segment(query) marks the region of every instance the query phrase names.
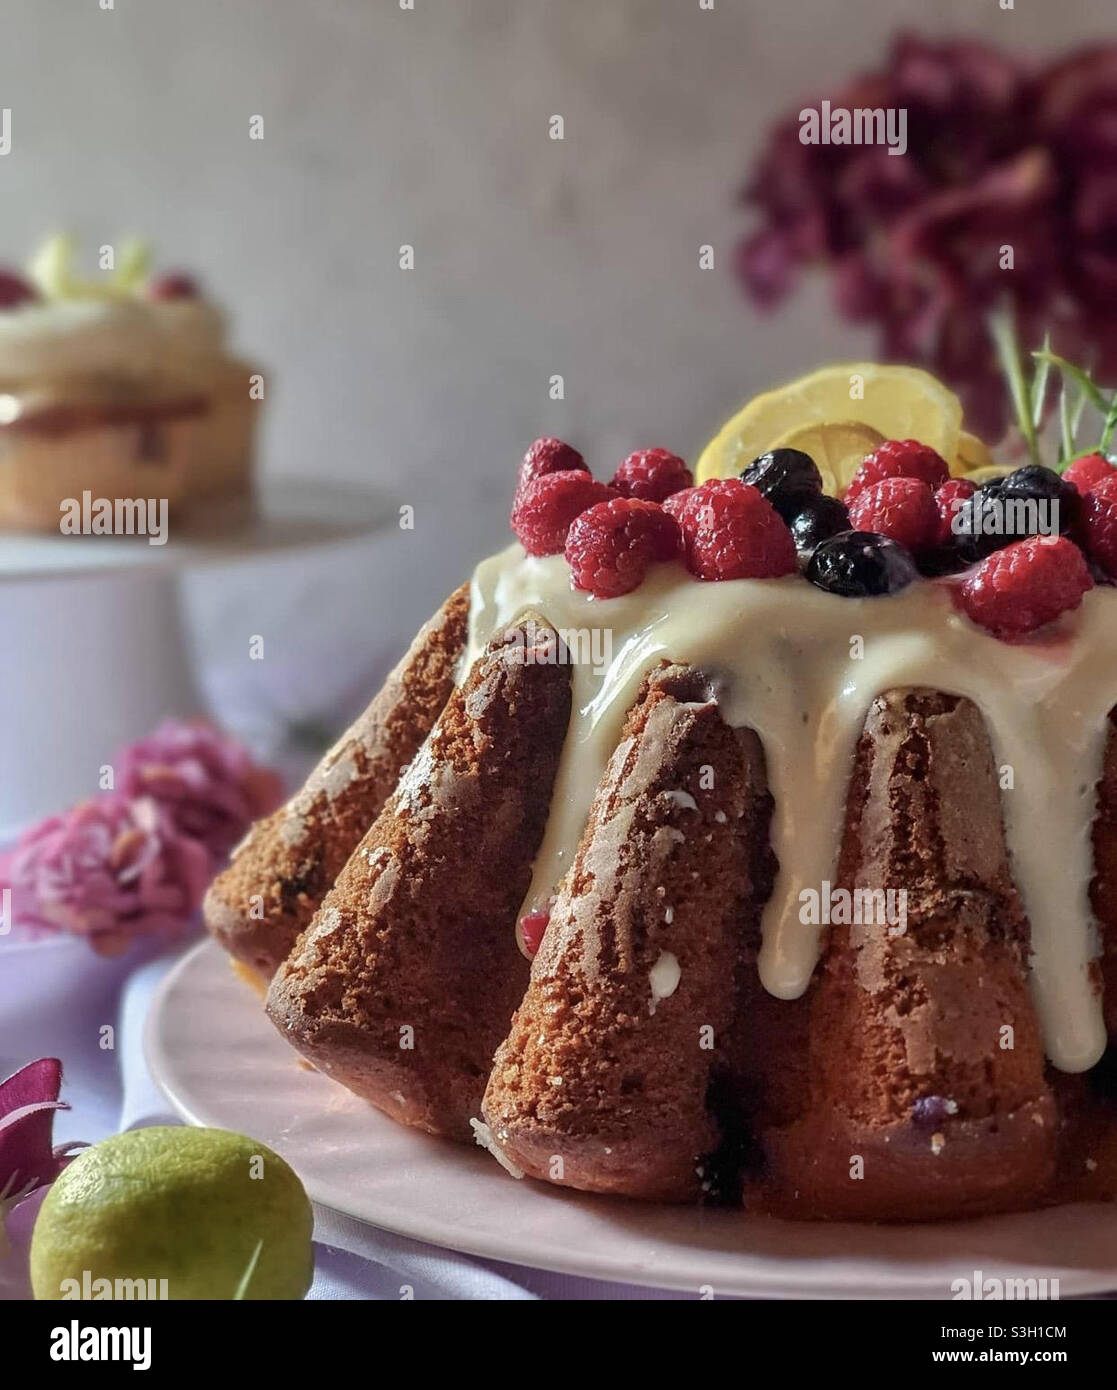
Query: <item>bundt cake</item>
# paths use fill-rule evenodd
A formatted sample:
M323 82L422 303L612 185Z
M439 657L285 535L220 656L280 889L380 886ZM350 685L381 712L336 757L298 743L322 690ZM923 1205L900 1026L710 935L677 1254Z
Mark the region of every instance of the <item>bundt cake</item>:
M590 1191L669 1202L714 1201L790 1218L906 1221L977 1215L1071 1200L1117 1199L1117 1069L1107 1048L1117 1023L1117 596L1080 533L1014 536L979 560L943 564L944 534L906 539L830 525L839 502L807 486L797 459L698 487L649 451L603 488L568 446L541 440L525 462L512 519L520 541L483 563L425 627L379 695L285 808L257 826L209 891L205 919L220 943L267 986L268 1017L312 1064L395 1119L437 1135L483 1143L510 1173ZM938 495L915 446L867 460L868 478L908 476Z

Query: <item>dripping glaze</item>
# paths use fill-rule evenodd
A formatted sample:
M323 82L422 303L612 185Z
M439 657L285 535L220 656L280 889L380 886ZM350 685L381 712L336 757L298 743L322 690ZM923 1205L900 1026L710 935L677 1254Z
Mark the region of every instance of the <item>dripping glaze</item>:
M1100 587L1086 594L1081 609L1063 619L1051 641L1011 646L982 631L955 610L946 584L924 582L888 597L849 600L825 593L797 577L701 583L675 564L654 567L637 592L604 602L573 590L563 556L529 557L515 544L478 565L472 581L468 670L494 632L531 608L561 631L604 629L611 633L611 660L602 668L575 662L571 719L525 910L544 906L572 861L598 783L645 675L661 659L694 665L718 679L721 715L733 726L750 726L763 742L774 805L771 835L781 869L764 912L759 972L766 990L788 1000L804 993L818 958L821 927L799 921L800 892L833 878L853 754L872 700L891 687L925 686L973 700L987 721L996 764L1014 769L1014 791L1002 795L1006 836L1015 878L1031 925L1031 979L1048 1055L1063 1071L1085 1071L1101 1057L1106 1041L1100 1001L1090 973L1097 939L1088 897L1093 868L1091 834L1109 710L1117 700L1117 591ZM855 637L864 655L852 656Z

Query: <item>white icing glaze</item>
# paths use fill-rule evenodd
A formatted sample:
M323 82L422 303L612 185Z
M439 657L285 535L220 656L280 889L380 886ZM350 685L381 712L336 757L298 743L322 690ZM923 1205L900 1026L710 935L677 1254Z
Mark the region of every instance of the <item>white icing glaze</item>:
M986 717L997 767L1012 766L1015 786L1001 794L1013 871L1031 923L1033 991L1050 1058L1063 1070L1081 1071L1096 1063L1106 1045L1101 1006L1089 974L1097 943L1087 891L1092 873L1091 831L1109 708L1117 702L1117 591L1096 588L1040 641L1011 645L993 638L956 611L944 583L919 582L894 597L853 600L826 594L798 578L701 584L676 565L654 567L637 592L604 603L572 589L563 556L532 558L516 544L479 565L473 580L468 670L494 631L531 607L561 631L606 628L612 635L612 659L603 669L574 664L572 715L526 909L544 907L572 860L598 782L646 671L663 658L700 667L720 682L719 706L730 725L752 727L763 742L775 806L771 834L781 870L764 915L760 975L766 988L781 999L803 994L818 957L820 927L799 922L800 891L833 878L852 756L873 697L893 687L925 686L972 699ZM862 638L863 657L853 657L854 637Z
M681 969L677 958L672 952L662 951L649 972L649 980L651 991L650 1013L654 1014L659 1001L674 994L681 979Z
M477 1145L487 1150L497 1161L513 1178L521 1179L525 1176L524 1171L515 1165L505 1154L489 1126L482 1121L472 1117L469 1122L474 1134L474 1138Z
M121 298L117 299L79 299L32 302L0 313L0 381L14 385L44 378L64 378L89 374L117 373L144 378L156 373L175 374L187 383L208 381L224 353L225 324L219 309L204 299L186 299L162 302Z

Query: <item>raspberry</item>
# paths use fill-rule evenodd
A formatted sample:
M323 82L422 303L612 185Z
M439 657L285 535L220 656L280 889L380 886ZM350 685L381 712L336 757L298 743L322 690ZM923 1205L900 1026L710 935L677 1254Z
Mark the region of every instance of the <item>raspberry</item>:
M1111 579L1117 576L1117 470L1111 469L1109 476L1094 484L1084 499L1086 548L1089 554Z
M1097 484L1109 477L1114 476L1117 472L1101 453L1091 453L1075 459L1062 473L1062 481L1072 483L1083 496L1091 491Z
M583 456L563 441L552 437L542 437L535 440L527 451L520 465L513 504L513 512L519 504L527 487L539 478L560 471L578 471L589 472Z
M998 636L1008 638L1031 632L1079 605L1083 594L1094 586L1081 550L1065 537L1033 536L994 552L968 573L958 589L961 607L972 620Z
M678 521L683 534L688 569L700 579L711 581L731 579L776 577L797 571L796 549L790 531L771 504L754 487L736 478L712 480L668 499L663 509Z
M711 485L709 482L698 486L687 488L670 496L663 503L663 509L677 521L685 534L687 526L692 522L694 514L706 498ZM715 484L719 481L713 480Z
M934 492L934 500L939 517L939 522L934 544L942 546L950 545L954 535L952 527L953 520L963 503L974 496L977 490L975 485L967 478L951 478Z
M576 518L569 530L565 550L575 588L592 593L597 598L617 597L639 587L651 562L676 559L681 549L681 538L677 522L655 503L635 498L619 498L596 504Z
M520 932L525 952L530 958L534 958L540 946L550 918L550 907L527 913L520 918Z
M528 553L537 556L563 552L570 525L578 515L597 503L616 497L612 489L592 479L587 471L572 469L547 474L534 480L515 499L511 516L511 527Z
M882 444L864 460L846 488L845 497L847 505L863 490L888 478L901 477L919 478L934 490L947 481L949 472L946 462L936 451L914 440L891 440Z
M934 543L939 527L939 514L934 495L926 483L915 477L902 476L887 478L860 491L848 505L850 524L853 529L887 536L915 553Z
M147 291L148 298L154 301L165 301L181 299L194 299L199 297L200 291L197 282L190 276L184 273L170 273L158 277L149 284Z
M665 449L655 448L633 452L619 465L610 484L622 495L661 503L668 497L692 486L693 478L683 459Z

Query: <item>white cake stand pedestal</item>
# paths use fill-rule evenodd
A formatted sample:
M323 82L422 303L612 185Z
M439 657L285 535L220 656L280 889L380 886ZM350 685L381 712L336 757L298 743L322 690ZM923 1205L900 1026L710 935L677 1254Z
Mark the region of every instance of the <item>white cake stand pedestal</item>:
M245 563L258 557L357 540L389 524L395 513L383 495L345 486L276 480L263 487L253 513L232 514L227 507L190 516L161 547L150 545L145 537L7 536L0 540L0 838L9 838L28 824L97 790L101 768L121 745L149 731L163 716L197 714L203 710L183 618L181 586L185 573L199 567Z

